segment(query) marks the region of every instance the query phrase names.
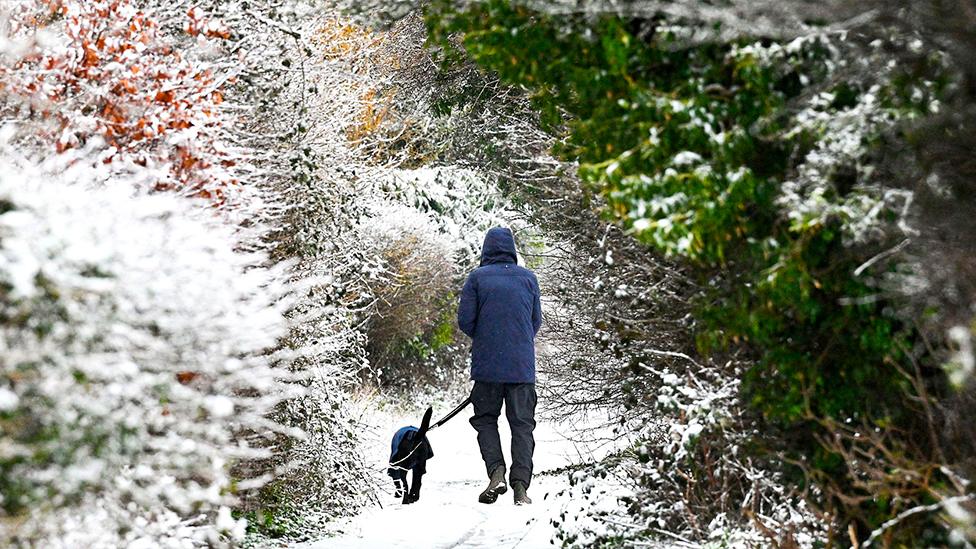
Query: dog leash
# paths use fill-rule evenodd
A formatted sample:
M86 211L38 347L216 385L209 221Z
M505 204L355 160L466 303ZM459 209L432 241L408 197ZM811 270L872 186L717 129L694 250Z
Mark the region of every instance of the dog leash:
M447 422L459 413L472 402L470 396L467 398L455 408L441 419L428 428L428 432L431 431Z

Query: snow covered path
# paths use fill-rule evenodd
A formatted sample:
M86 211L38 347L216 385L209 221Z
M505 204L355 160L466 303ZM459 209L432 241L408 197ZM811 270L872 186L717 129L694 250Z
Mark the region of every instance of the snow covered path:
M567 499L557 497L557 493L568 484L565 473L550 475L540 473L591 458L592 449L572 441L564 433L568 430L537 416L535 464L536 475L529 490L533 505L514 507L511 489L491 505L480 504L476 499L487 480L473 428L466 422L471 413L470 406L449 422L428 435L435 455L428 463L428 473L424 478L420 501L404 506L393 498L391 482L382 497L382 506L367 509L359 515L338 525L336 536L294 546L298 549L350 549L392 547L399 549L416 548L514 548L525 549L553 547L550 541L555 530L549 521L562 511ZM390 438L397 428L410 424L417 425L420 417L406 419L377 414L375 420L376 434L370 458L378 471L385 466L389 453ZM508 445L509 433L503 413L499 423L504 447ZM435 420L450 410L450 406L435 406ZM510 463L509 450L505 447L506 460Z

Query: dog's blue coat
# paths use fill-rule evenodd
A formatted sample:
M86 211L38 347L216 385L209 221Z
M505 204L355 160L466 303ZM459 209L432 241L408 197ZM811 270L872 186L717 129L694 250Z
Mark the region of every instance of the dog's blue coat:
M404 469L413 469L422 454L424 460L432 458L434 454L428 440L426 447L426 454L424 454L422 448L409 457L405 457L413 448L414 440L408 440L409 448L401 446L406 438L414 439L419 429L413 426L406 426L398 430L394 435L392 440L390 462L392 464L399 460L404 459L403 463L398 463L397 466ZM395 469L391 468L387 471L391 477L395 477ZM413 433L415 434L409 437L406 435Z
M413 432L417 432L418 428L411 426L407 426L398 430L395 434L392 440L391 451L391 459L396 453L399 446L402 442L407 433Z
M487 231L482 249L481 266L470 273L463 287L457 315L458 325L473 340L471 378L476 381L500 383L535 383L535 363L534 338L541 325L542 318L539 285L535 275L529 270L518 265L513 234L509 229L497 227Z

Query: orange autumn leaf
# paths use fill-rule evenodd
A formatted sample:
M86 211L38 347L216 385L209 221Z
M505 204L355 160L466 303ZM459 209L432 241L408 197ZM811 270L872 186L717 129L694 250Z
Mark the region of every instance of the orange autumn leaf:
M212 166L232 166L236 164L225 147L215 145L221 137L221 125L225 119L224 94L215 88L213 73L198 61L183 58L178 48L157 36L158 24L136 6L136 0L106 0L95 3L82 0L25 0L60 13L66 46L52 50L34 50L24 54L12 71L0 71L0 90L35 101L30 116L51 119L57 123L43 136L60 153L96 135L118 150L104 160L123 159L142 165L170 165L170 182L158 185L161 190L189 190L200 197L200 188L230 186L232 179L225 171L215 174L206 171ZM199 126L188 148L181 150L159 146L159 138ZM230 35L225 29L211 23L200 23L200 31L215 36ZM227 199L224 192L213 192L209 195L221 203ZM21 26L34 16L26 12Z
M158 91L154 98L154 101L162 103L172 103L174 95L172 90L165 91Z
M188 384L198 377L200 376L197 372L189 371L181 371L176 374L177 381L184 385Z

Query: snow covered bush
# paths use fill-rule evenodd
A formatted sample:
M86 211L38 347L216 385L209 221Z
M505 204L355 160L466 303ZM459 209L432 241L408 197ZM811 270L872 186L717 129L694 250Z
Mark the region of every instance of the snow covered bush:
M448 257L460 267L468 267L480 252L484 235L490 227L514 224L516 233L525 230L525 221L520 218L513 205L490 175L473 169L460 168L453 165L436 166L394 170L378 182L378 195L395 208L406 208L413 212L405 223L425 232L438 241ZM384 215L384 210L376 208L373 213L374 217ZM384 224L389 225L391 220L385 220Z
M17 0L3 7L8 14L7 33L12 46L6 49L0 69L8 113L27 124L20 139L59 151L80 147L97 138L106 144L94 161L159 171L157 179L146 183L153 189L168 189L211 199L217 205L231 198L239 181L242 157L230 138L233 118L223 100L231 73L180 47L179 37L161 27L170 21L159 19L152 9L144 9L132 0ZM229 29L202 21L193 9L175 21L186 35L198 37L201 43L229 38Z
M453 319L457 267L443 238L434 241L437 233L430 230L430 219L415 210L403 207L387 210L389 215L375 219L376 224L370 228L385 267L383 276L374 284L376 299L367 330L369 341L368 348L371 368L382 383L402 388L431 383L433 372L426 369L423 363L429 354L453 343L455 334Z
M569 473L571 502L565 507L557 535L567 546L584 547L637 544L650 538L717 548L775 547L812 548L824 543L822 516L808 506L801 491L779 465L754 455L751 448L762 441L755 422L739 402L737 370L731 363L721 367L685 362L664 367L638 363L641 375L633 374L632 387L640 381L646 392L637 395L634 407L641 408L647 421L642 426L627 429L630 445L600 462ZM635 391L625 386L625 393L632 395Z
M273 480L243 500L237 509L250 519L257 544L263 537L308 538L325 521L353 512L374 497L369 479L361 474L364 466L360 445L361 428L350 409L350 396L359 382L358 373L367 366L365 334L361 327L360 312L373 301L364 280L375 264L351 226L340 221L351 196L316 185L309 193L294 197L287 219L303 223L301 231L281 233L273 249L280 254L289 248L299 252L287 256L295 261L286 274L296 288L294 305L285 312L292 325L274 359L284 361L280 366L294 372L296 385L304 389L302 395L279 404L270 416L277 422L305 433L301 440L281 435L267 442L271 457L242 464L234 472L239 476L263 475Z
M1 543L72 547L112 547L128 544L208 545L241 538L245 523L232 520L228 511L238 489L248 488L250 479L230 479L227 466L237 459L260 457L262 452L238 432L284 432L265 416L288 393L263 354L285 333L280 270L262 268L263 256L235 252L240 237L195 203L171 196L134 196L127 187L92 189L106 175L93 170L83 156L68 153L37 166L5 153L0 179L0 421L3 425L0 458L2 504Z

